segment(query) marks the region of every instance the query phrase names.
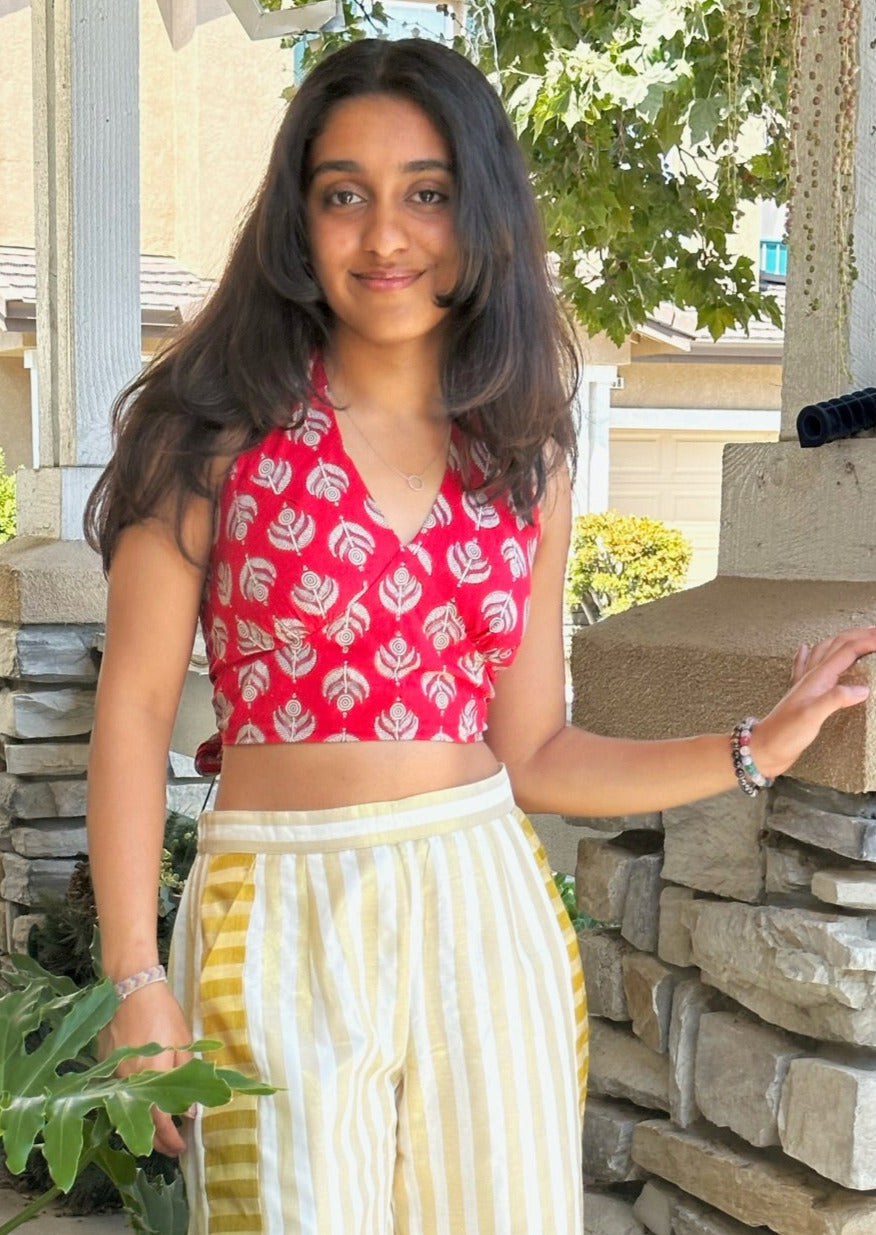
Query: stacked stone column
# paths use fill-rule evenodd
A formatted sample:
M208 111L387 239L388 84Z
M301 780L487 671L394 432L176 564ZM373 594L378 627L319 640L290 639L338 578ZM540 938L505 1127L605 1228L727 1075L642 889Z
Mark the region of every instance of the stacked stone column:
M591 1016L591 1075L584 1141L588 1232L601 1235L741 1235L753 1226L784 1235L865 1235L876 1230L876 951L871 915L876 901L876 794L848 794L786 778L754 801L736 791L657 815L584 821L576 880L579 907L610 926L580 934Z
M11 541L0 554L0 954L23 951L45 898L64 894L75 863L85 856L86 768L103 631L105 592L98 558L81 543L30 540ZM209 786L197 776L185 743L176 742L186 753L171 753L168 773L167 806L173 810L197 816ZM210 717L200 705L200 736L206 736ZM200 673L190 674L196 699L202 693ZM139 755L133 748L125 754L134 770Z

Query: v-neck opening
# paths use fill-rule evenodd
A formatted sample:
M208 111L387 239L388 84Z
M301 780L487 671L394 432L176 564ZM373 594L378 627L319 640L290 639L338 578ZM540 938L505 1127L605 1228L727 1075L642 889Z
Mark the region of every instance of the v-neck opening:
M395 539L400 550L409 548L417 543L428 531L450 479L452 468L451 458L454 446L453 437L453 426L451 422L446 461L441 480L432 503L414 535L405 541L391 525L380 505L373 496L358 467L347 450L337 419L336 410L325 397L325 387L319 393L324 408L329 416L337 450L373 509L379 517L383 526Z

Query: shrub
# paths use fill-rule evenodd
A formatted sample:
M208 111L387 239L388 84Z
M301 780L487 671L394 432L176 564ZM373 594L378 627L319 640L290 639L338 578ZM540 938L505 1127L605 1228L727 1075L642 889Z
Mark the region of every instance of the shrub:
M5 467L5 455L0 447L0 544L6 541L16 534L16 479L14 474L6 474Z
M692 554L692 545L681 532L657 520L609 511L579 517L574 522L567 578L566 596L571 609L583 610L589 623L680 590L684 586Z

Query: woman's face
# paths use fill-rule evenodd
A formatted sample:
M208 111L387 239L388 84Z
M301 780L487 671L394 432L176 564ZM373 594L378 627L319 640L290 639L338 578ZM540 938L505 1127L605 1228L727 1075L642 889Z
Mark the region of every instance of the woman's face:
M447 145L423 110L402 98L388 95L363 95L336 105L311 148L307 208L310 248L315 274L335 319L335 331L347 331L367 342L388 345L424 340L441 333L449 311L436 305L436 296L451 291L457 278L458 250L454 220L454 177Z

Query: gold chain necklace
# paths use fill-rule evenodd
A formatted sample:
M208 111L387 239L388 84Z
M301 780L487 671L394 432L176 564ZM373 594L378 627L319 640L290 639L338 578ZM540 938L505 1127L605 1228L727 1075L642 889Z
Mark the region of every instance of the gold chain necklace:
M424 488L424 477L433 466L446 452L450 443L451 430L450 425L440 448L425 467L418 473L414 472L406 473L384 458L369 439L347 408L343 408L347 419L371 451L384 466L395 473L403 479L411 490L418 492Z

